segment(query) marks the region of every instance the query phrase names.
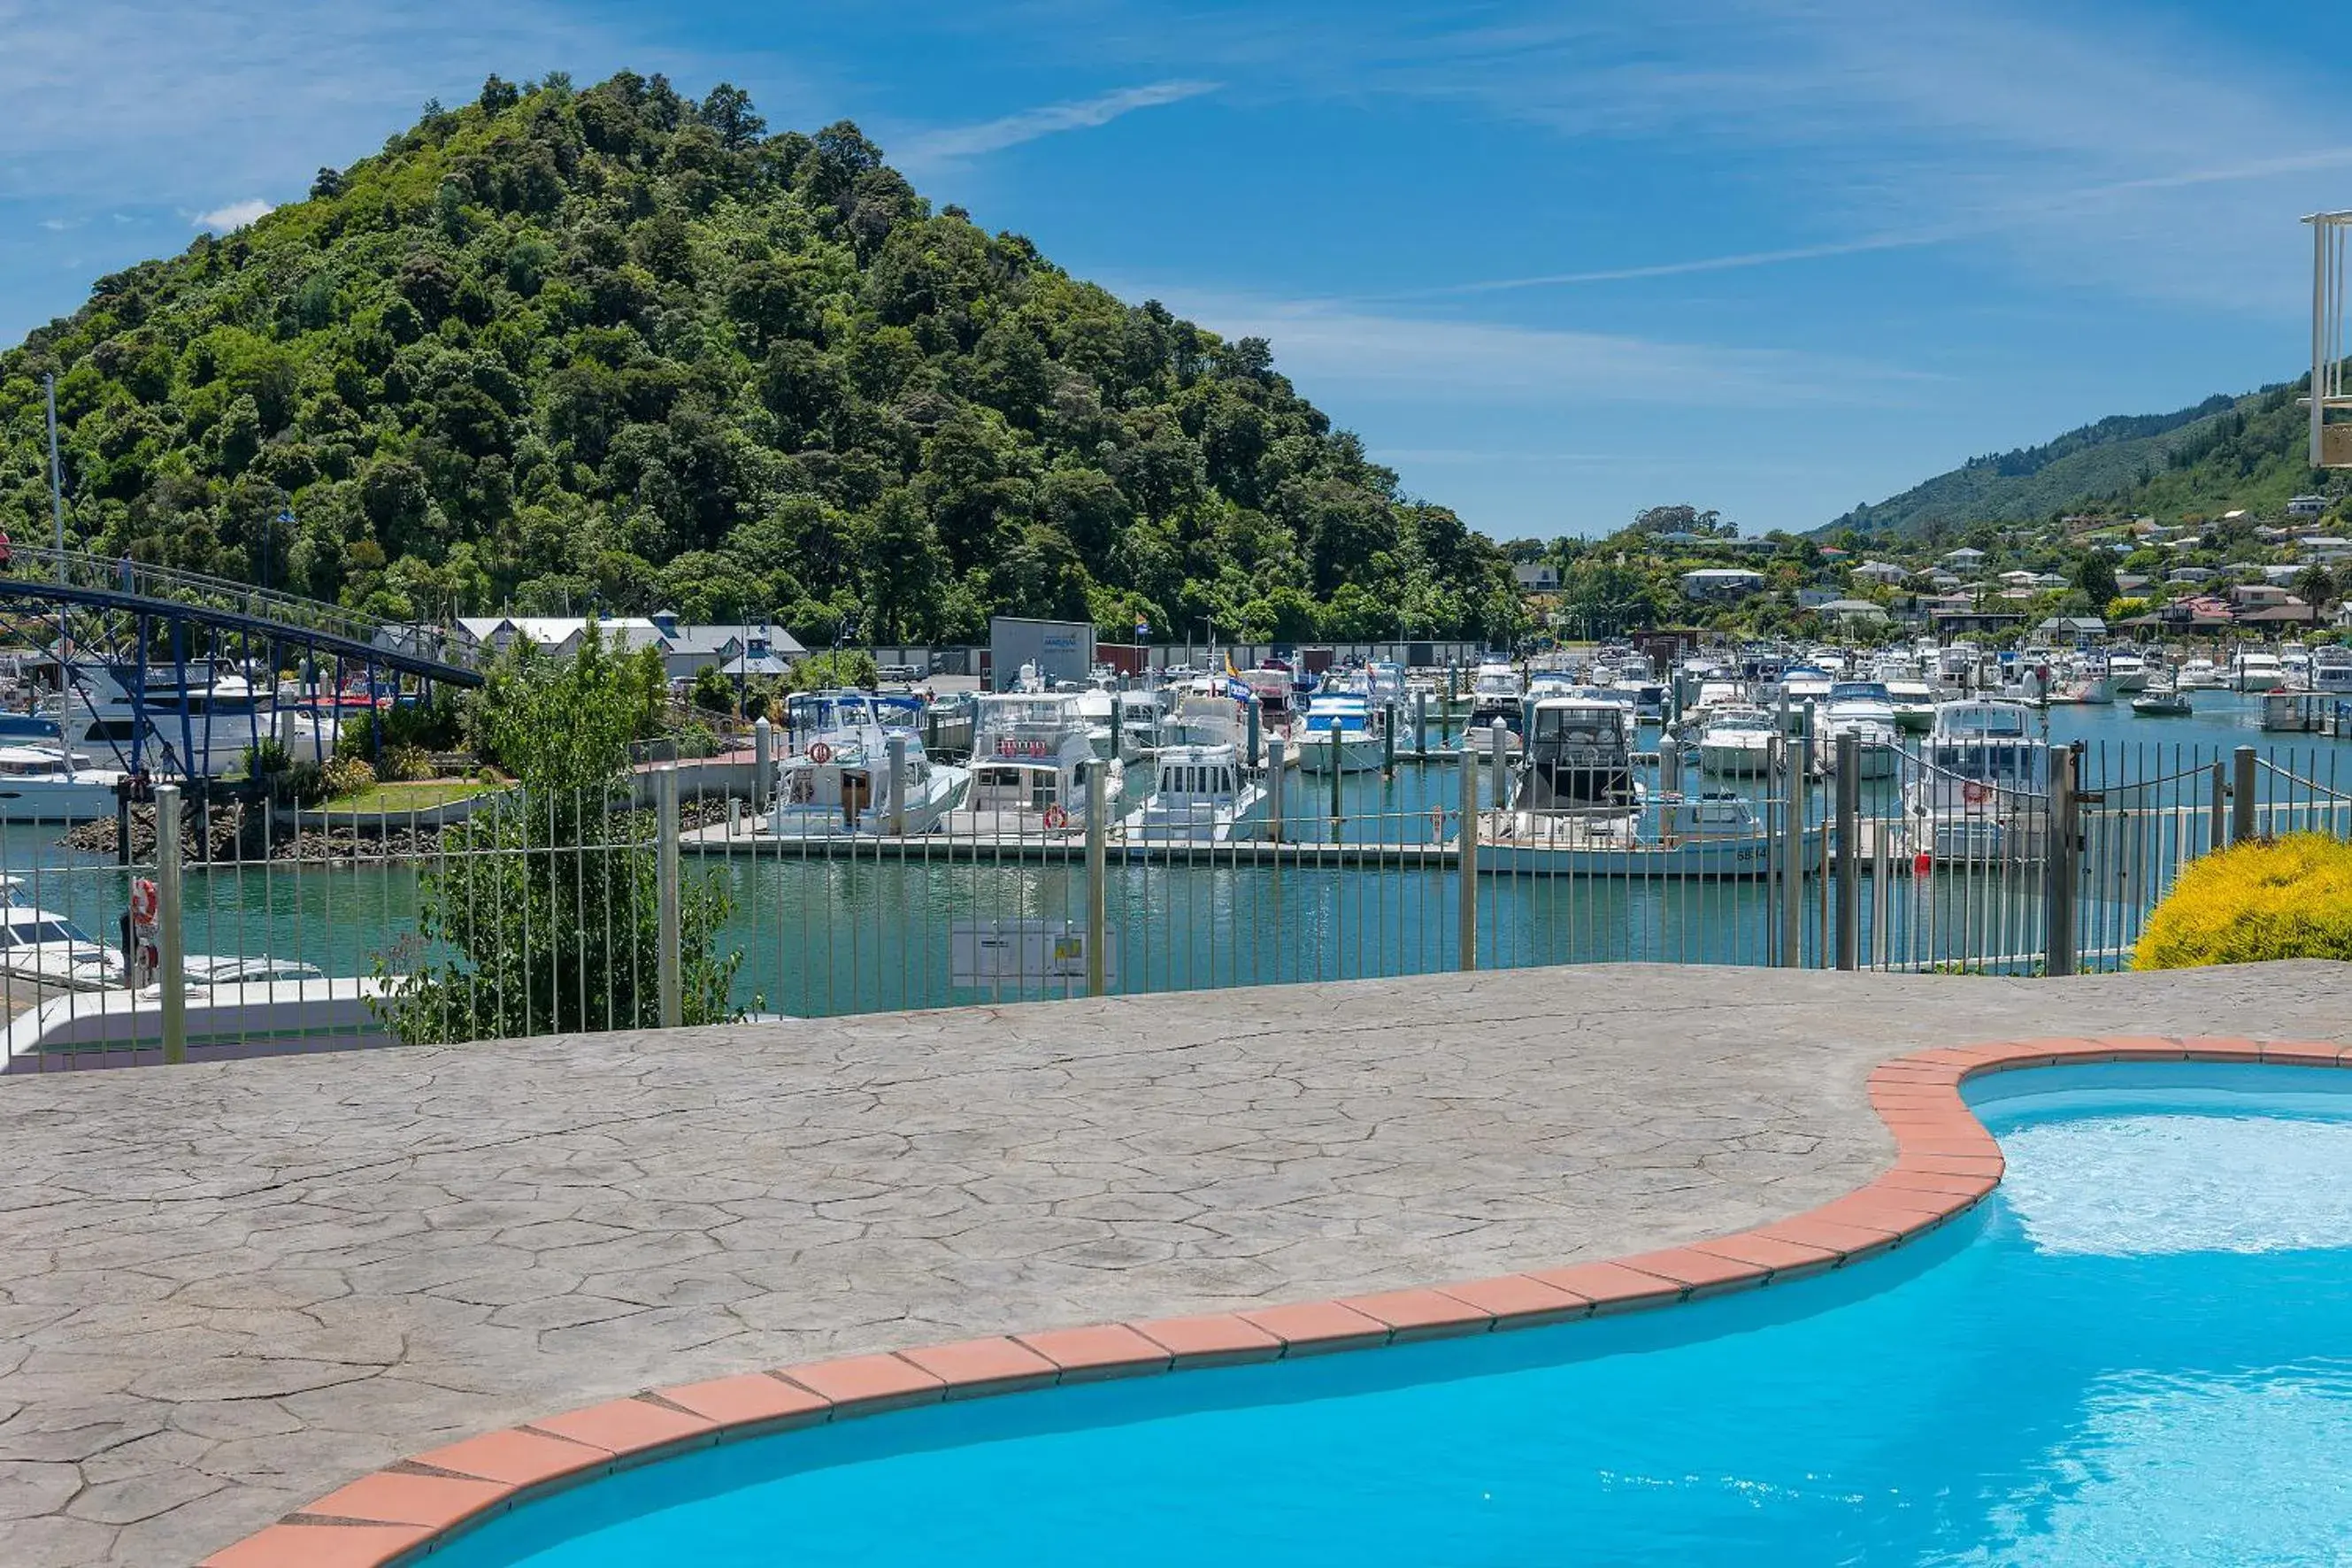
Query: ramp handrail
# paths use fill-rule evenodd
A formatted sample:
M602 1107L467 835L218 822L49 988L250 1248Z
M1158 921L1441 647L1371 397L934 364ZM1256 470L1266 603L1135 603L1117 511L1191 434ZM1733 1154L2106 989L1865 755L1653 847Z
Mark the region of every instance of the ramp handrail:
M89 552L16 543L5 571L18 581L50 582L88 594L111 595L230 612L285 627L289 634L314 633L468 670L478 670L483 650L447 627L394 622L288 593L226 578L150 564L126 556L109 559Z

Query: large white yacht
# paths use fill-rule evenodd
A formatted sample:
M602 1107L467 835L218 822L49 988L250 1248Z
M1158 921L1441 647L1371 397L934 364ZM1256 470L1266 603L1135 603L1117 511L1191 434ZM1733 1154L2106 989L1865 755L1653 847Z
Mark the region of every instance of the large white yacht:
M1905 808L1916 847L1937 858L1965 861L2041 858L2046 847L2049 819L2049 744L2039 736L2035 710L2020 702L1987 700L1948 702L1938 707L1935 726L1921 748L1921 763L1905 788Z
M840 690L795 696L788 706L789 731L803 749L780 762L768 829L778 836L803 838L929 833L961 802L971 779L971 770L929 760L916 725L903 721L906 710L887 707L869 692ZM904 768L893 781L892 742L903 743Z
M1264 786L1244 774L1236 748L1231 745L1183 746L1163 747L1156 756L1154 788L1142 805L1121 820L1128 839L1137 842L1223 843L1233 839L1267 795Z
M2242 692L2262 692L2268 691L2284 684L2284 668L2277 653L2270 649L2249 647L2239 650L2232 660L2230 683L2234 689Z
M1851 733L1857 741L1858 777L1867 780L1891 777L1898 753L1895 709L1886 686L1875 680L1839 681L1832 686L1824 703L1816 708L1817 732L1824 767L1835 768L1840 737Z
M1775 715L1759 707L1723 704L1711 709L1698 740L1699 767L1706 774L1738 777L1763 776L1769 770L1771 742L1779 732Z
M1295 741L1298 764L1305 772L1328 773L1336 767L1341 773L1377 771L1384 763L1383 715L1374 711L1361 692L1335 690L1319 693L1311 699Z
M122 770L93 768L88 756L48 746L0 744L0 822L71 824L101 819L114 815Z
M1074 831L1083 827L1087 811L1089 774L1098 769L1105 774L1108 798L1115 807L1124 788L1124 763L1099 755L1080 693L1010 692L980 695L976 712L969 807L982 831Z

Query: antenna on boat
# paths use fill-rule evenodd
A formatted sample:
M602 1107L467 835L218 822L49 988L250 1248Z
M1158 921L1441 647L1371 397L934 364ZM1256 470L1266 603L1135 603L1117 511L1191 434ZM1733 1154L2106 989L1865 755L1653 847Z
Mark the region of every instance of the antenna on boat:
M2310 464L2314 468L2352 468L2352 422L2328 422L2329 410L2352 411L2352 395L2347 394L2345 368L2347 358L2347 238L2352 228L2352 210L2315 214L2303 219L2313 228L2315 248L2310 394L2304 401L2309 410Z
M65 576L65 529L56 402L56 378L53 371L44 374L51 495L58 584L62 588ZM64 770L69 781L73 776L72 745L67 738L68 630L68 607L61 595L58 607L58 733Z

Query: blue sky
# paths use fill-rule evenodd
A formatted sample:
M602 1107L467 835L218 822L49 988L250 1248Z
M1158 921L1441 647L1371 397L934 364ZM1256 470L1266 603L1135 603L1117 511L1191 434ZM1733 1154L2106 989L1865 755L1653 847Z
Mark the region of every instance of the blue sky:
M471 0L306 7L272 0L0 0L0 338L74 309L100 271L182 247L201 224L300 196L315 167L362 156L430 97L469 98L486 73L667 71L688 92L731 79L780 130L855 118L930 197L1033 237L1053 259L1134 300L1152 295L1213 330L1269 337L1278 366L1422 494L1499 538L1603 531L1653 501L1715 506L1750 530L1811 526L1979 453L2036 441L2105 413L2157 411L2294 375L2307 352L2307 210L2352 203L2352 67L2308 47L2309 2L1920 4L1901 0L1610 0L1580 5L924 0L808 5L681 0L661 6Z

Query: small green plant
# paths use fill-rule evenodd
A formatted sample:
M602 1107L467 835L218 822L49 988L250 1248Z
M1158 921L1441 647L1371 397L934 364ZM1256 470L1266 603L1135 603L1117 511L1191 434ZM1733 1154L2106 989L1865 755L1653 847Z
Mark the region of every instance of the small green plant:
M244 760L248 777L257 780L287 772L291 765L291 758L283 743L273 737L264 737L247 748Z
M2316 833L2298 833L2273 839L2245 843L2203 857L2186 868L2173 891L2155 910L2136 951L2135 968L2150 970L2295 958L2352 959L2352 845Z
M431 777L433 773L431 754L420 745L395 742L386 745L373 765L375 777L381 782L394 783L412 781Z
M305 761L292 765L275 776L274 787L279 800L301 807L312 806L328 796L330 790L324 769L316 761Z
M365 758L355 756L337 755L324 765L321 774L326 795L330 797L340 797L356 795L373 786L377 781L375 769Z

